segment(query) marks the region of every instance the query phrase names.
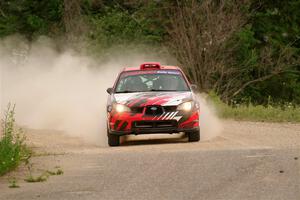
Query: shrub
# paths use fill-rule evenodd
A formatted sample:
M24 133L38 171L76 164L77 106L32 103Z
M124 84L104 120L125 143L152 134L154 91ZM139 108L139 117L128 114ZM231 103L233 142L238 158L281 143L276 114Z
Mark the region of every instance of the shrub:
M30 155L30 152L28 148L25 144L25 138L22 134L22 130L15 127L15 106L13 106L9 105L4 117L1 130L2 135L0 139L0 176L5 174L6 173L15 168L20 164L22 160L28 159Z

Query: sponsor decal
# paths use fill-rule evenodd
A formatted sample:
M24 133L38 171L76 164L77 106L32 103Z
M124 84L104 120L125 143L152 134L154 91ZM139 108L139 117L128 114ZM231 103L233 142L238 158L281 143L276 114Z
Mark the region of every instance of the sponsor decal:
M168 74L181 75L181 72L177 70L158 70L157 73L160 74Z
M123 72L121 75L122 78L129 76L148 74L167 74L178 75L182 75L180 71L178 70L142 70L138 71L135 71Z

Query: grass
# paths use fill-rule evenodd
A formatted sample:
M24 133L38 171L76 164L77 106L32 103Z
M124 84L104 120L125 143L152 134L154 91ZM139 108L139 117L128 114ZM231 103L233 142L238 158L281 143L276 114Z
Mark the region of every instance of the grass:
M50 156L54 156L65 155L65 153L59 153L45 152L36 152L38 153L34 152L32 153L32 157L37 157Z
M7 187L12 188L20 188L20 187L17 183L17 182L16 178L12 178L10 181L10 185Z
M27 161L30 157L31 153L29 149L25 144L25 138L22 133L22 129L17 129L15 125L15 106L13 106L9 105L4 117L2 121L2 126L0 130L1 135L0 133L0 177L1 176L10 171L16 168L22 161Z
M300 122L300 106L296 107L289 104L282 106L273 106L269 105L265 106L259 105L255 106L251 104L249 105L236 105L233 107L226 104L221 101L218 97L214 95L210 95L210 99L212 99L213 103L217 109L218 113L221 118L229 119L242 120L254 121L269 122L296 122L296 123Z
M49 176L62 175L64 173L62 169L58 168L57 167L56 171L53 171L47 170L40 175L36 177L35 177L30 173L29 177L25 179L23 179L27 182L33 183L38 182L44 182L48 180Z
M42 173L42 174L36 177L33 176L32 171L33 164L32 163L28 163L27 166L29 173L29 174L28 178L24 179L24 181L31 183L40 182L44 182L48 180L49 176L60 175L62 175L64 173L60 167L58 166L55 167L55 171L53 171L47 170Z
M56 169L56 171L50 171L48 170L46 171L48 174L53 176L54 175L62 175L64 173L63 170L59 169Z
M40 175L36 177L33 176L31 172L32 170L32 163L29 162L30 157L34 154L30 150L25 143L25 138L21 129L16 128L15 121L15 106L12 106L9 104L3 120L2 121L2 125L0 131L0 176L1 176L14 169L22 162L24 162L28 169L30 173L29 177L23 180L30 182L43 182L47 180L50 176L57 175L61 175L64 173L63 170L58 167L56 167L54 171L47 170ZM14 177L10 182L9 188L18 188L17 180Z
M49 174L47 173L42 173L42 174L36 177L35 177L31 175L27 178L23 180L25 180L27 182L31 183L40 182L44 182L49 178Z
M259 106L252 106L254 105L247 106L243 105L238 107L233 108L228 106L222 108L221 111L221 117L226 118L230 118L240 120L258 121L267 122L300 122L300 108L287 108L283 109L279 107L275 107L267 106L269 107Z

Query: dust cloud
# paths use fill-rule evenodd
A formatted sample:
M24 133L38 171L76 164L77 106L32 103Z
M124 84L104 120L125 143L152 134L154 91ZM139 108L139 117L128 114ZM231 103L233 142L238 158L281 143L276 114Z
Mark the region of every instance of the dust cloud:
M111 59L101 62L94 58L89 57L71 50L58 51L49 39L42 38L33 44L28 42L21 38L13 37L0 41L0 95L1 117L9 101L16 104L16 120L22 126L34 129L38 129L57 130L62 131L72 136L80 137L89 142L103 146L106 145L106 106L107 97L106 88L111 87L119 71L126 66L135 66L146 60L153 60L155 56L151 55L135 54L115 57L113 53ZM215 124L219 122L211 108L201 97L200 99L202 104L201 127L201 131L203 139L209 139L218 134L219 130ZM165 60L157 58L155 61L165 62Z
M197 100L199 101L200 105L200 117L199 121L200 121L201 140L210 140L216 137L222 133L223 128L221 120L217 117L217 113L212 103L213 102L210 102L208 98L205 98L206 94L197 94Z

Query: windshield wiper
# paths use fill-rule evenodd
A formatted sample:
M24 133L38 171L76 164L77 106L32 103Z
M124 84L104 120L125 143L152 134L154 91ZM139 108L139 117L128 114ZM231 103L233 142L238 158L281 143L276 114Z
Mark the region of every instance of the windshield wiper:
M164 90L156 89L152 89L148 91L179 91L177 90Z
M155 92L169 92L182 91L180 90L169 90L155 89L150 89L152 90L138 91L134 91L128 90L115 92L118 93L128 93L143 92L150 92L148 91L152 92L150 91Z
M115 93L130 93L141 92L139 91L134 91L127 90L123 91L119 91Z

